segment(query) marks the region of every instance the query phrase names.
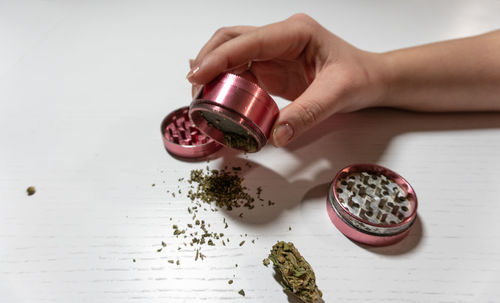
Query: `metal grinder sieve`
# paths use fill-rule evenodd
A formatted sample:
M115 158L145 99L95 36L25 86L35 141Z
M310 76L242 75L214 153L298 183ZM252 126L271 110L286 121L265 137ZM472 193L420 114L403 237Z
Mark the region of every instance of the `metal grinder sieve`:
M273 99L261 88L256 84L237 75L225 72L209 83L203 86L190 105L189 114L190 118L199 130L216 141L225 146L249 152L258 152L266 143L275 120L279 114L279 110Z
M384 167L372 164L355 164L347 167L339 171L330 185L327 200L327 211L332 222L344 235L355 241L374 246L383 246L392 244L404 238L408 233L416 218L417 212L417 198L415 192L408 182L396 173Z
M176 110L166 116L161 125L162 138L164 145L167 151L174 155L185 158L201 158L209 155L219 150L222 146L209 137L199 131L193 124L189 118L188 113L188 107L184 107Z

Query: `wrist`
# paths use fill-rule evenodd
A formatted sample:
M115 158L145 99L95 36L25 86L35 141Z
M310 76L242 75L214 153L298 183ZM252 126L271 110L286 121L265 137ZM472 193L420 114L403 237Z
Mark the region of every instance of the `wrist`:
M367 102L367 107L387 107L394 106L391 102L391 91L393 75L393 59L390 53L367 53L368 61L366 65L366 68L369 80L367 85L369 94L366 98Z

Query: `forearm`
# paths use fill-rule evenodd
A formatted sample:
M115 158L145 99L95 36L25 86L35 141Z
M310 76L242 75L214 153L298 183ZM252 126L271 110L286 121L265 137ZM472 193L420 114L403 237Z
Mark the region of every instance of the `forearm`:
M479 36L436 43L389 52L380 55L381 66L380 78L381 84L384 88L377 105L424 111L483 111L500 110L500 30Z

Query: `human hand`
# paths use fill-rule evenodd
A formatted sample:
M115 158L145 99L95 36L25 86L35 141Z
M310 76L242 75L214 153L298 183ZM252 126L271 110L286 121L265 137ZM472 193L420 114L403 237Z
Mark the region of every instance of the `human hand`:
M271 141L277 147L283 146L307 130L334 113L352 111L376 105L384 90L377 73L379 62L376 54L365 52L354 47L333 34L307 15L299 14L280 22L260 27L238 26L219 29L203 47L196 58L190 64L192 69L186 77L195 87L207 83L223 72L233 72L251 79L270 94L294 101L282 109L273 127Z

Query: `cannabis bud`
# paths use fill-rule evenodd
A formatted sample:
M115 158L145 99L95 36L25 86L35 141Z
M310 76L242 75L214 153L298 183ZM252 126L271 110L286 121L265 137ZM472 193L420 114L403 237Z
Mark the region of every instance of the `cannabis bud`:
M293 244L294 243L280 241L273 246L269 256L269 259L273 262L275 271L280 275L282 280L281 283L285 290L290 292L306 303L314 303L322 297L322 293L318 288L316 284L315 275L310 265L300 254Z

